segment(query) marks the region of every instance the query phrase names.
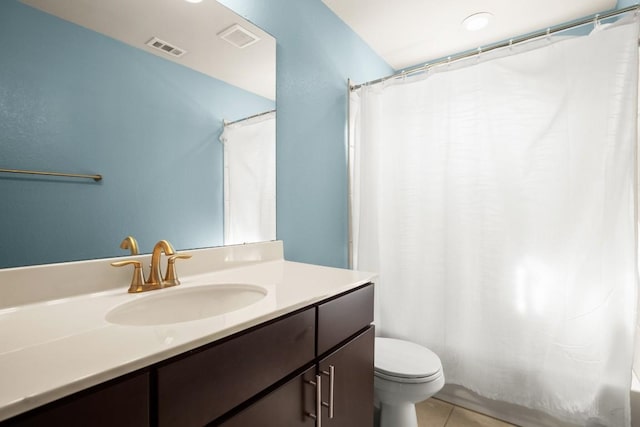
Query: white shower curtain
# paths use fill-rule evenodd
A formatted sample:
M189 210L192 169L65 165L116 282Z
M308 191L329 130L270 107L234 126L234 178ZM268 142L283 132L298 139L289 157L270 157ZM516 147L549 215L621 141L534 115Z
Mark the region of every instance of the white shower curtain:
M275 111L263 115L234 123L226 126L220 138L224 145L224 244L234 244L274 240L276 236L276 169L275 146L276 140Z
M626 25L598 26L590 35L546 38L429 71L428 75L363 87L352 94L351 137L352 233L354 268L380 272L377 285L376 320L379 334L412 340L430 348L441 357L447 383L461 385L485 397L540 410L566 422L582 425L626 426L629 422L629 396L636 303L634 176L635 167L638 21Z

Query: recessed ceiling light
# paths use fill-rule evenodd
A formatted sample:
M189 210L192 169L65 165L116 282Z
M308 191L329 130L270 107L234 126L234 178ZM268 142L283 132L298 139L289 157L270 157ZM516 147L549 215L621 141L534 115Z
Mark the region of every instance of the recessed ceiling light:
M202 2L202 0L184 0L190 3L198 3Z
M489 23L493 15L488 12L480 12L471 15L465 18L462 22L464 28L469 31L476 31L485 28Z

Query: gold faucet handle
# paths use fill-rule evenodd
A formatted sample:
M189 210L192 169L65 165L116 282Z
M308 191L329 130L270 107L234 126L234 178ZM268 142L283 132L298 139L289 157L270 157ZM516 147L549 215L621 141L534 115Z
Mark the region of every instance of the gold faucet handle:
M177 274L175 264L176 259L188 259L193 256L189 254L175 254L177 255L172 255L167 258L167 270L163 282L164 287L179 285L180 283Z
M115 267L120 267L128 265L134 265L134 270L130 286L128 290L129 293L136 293L148 290L145 284L145 280L141 261L133 260L126 260L122 261L112 262L111 265Z

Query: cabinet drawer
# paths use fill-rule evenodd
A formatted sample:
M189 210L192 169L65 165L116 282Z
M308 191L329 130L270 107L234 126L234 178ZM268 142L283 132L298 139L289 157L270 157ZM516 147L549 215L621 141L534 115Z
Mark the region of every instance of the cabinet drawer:
M308 309L302 312L289 316L248 332L239 334L232 339L213 346L161 367L157 371L158 413L158 426L200 426L212 421L314 359L315 314L313 309Z
M330 349L369 325L373 320L374 288L372 283L361 288L338 297L318 306L318 332L317 354L321 355Z
M48 426L83 427L87 426L104 427L120 426L125 427L138 427L149 426L149 372L144 372L133 377L99 386L62 399L51 404L14 418L0 424L4 426L16 426L25 427Z

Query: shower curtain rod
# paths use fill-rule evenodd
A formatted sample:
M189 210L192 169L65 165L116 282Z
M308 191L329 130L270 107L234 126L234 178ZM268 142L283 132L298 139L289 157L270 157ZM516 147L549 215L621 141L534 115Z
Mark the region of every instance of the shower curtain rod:
M558 25L533 33L493 44L483 46L479 47L475 50L456 54L433 62L429 62L419 66L409 68L391 75L367 82L349 86L350 91L355 91L364 86L373 85L389 80L398 78L402 78L412 74L426 71L431 68L436 66L448 64L464 59L476 56L487 52L525 42L537 38L557 33L563 31L579 27L583 25L596 22L605 19L610 18L640 9L640 4L617 10L600 14L595 14L590 17L581 19L570 23Z
M255 118L270 114L270 113L274 113L277 111L274 109L272 110L271 110L260 113L240 119L230 122L225 121L227 120L223 120L224 127L225 126L227 126L245 121Z

